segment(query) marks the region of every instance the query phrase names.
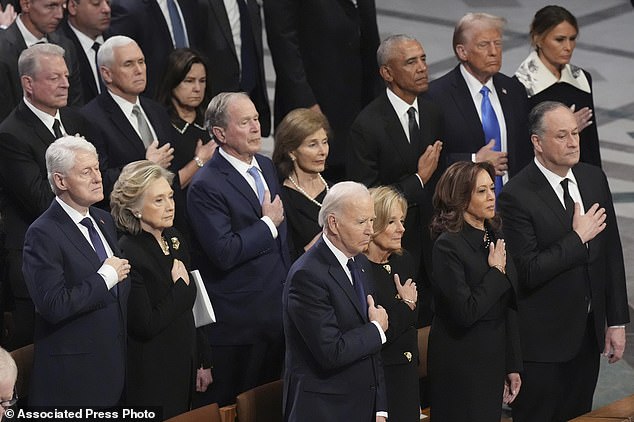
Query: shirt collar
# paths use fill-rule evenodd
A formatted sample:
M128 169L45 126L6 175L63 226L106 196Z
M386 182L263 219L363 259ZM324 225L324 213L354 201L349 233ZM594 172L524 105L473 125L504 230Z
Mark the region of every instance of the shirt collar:
M571 169L569 169L565 177L561 177L548 169L540 163L536 156L534 161L538 168L543 174L546 178L548 182L551 186L553 190L557 191L557 188L560 187L561 181L567 178L575 185L577 185L576 179Z
M515 74L517 78L525 87L529 97L533 96L545 90L556 83L566 83L575 87L587 93L592 93L589 82L581 68L573 65L567 64L562 68L559 81L552 72L544 65L536 51L532 51L529 55L519 67Z
M250 167L256 167L262 175L262 171L255 157L253 157L250 164L248 164L237 158L232 156L225 151L221 146L218 150L221 155L241 174L246 173Z
M48 41L46 35L39 39L35 37L35 35L31 33L21 20L22 14L20 14L16 20L16 23L21 34L26 44L27 48L35 44L42 42L47 43Z
M325 243L335 256L337 260L340 264L345 270L347 272L349 271L347 267L347 263L350 258L345 255L345 253L338 249L329 239L325 234L322 234L322 237Z
M128 116L132 115L132 111L135 104L142 108L140 104L139 97L136 97L136 102L132 103L125 99L113 93L112 91L108 90L108 92L116 103L117 103L122 110L124 115Z
M68 20L68 25L77 37L81 45L84 50L90 50L96 41L100 44L104 44L104 39L102 35L98 35L94 40L84 33L72 25L73 24Z
M56 195L55 199L69 216L75 224L79 224L84 218L88 217L92 220L94 225L96 223L88 211L86 215L83 215L79 212L66 203Z
M472 74L468 72L463 64L460 64L460 70L462 75L466 83L472 97L473 98L481 98L480 91L483 85L481 82L475 78ZM490 94L496 95L495 87L493 83L493 78L491 77L484 85L490 90Z
M387 95L388 99L396 112L398 116L406 115L408 111L411 107L415 108L417 114L419 113L418 106L418 102L416 98L413 103L414 104L409 104L399 97L390 89L386 88Z
M61 125L61 120L59 110L58 108L56 111L55 117L37 108L24 96L23 100L25 104L43 123L52 133L52 129L55 119L59 120Z

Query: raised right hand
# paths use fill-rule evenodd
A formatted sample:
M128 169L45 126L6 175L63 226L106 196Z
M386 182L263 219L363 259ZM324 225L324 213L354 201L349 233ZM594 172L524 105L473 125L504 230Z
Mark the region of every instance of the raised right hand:
M127 259L119 258L114 256L107 258L103 263L109 265L115 269L118 278L118 282L120 282L126 278L130 271L131 267Z
M367 298L368 310L368 319L371 321L375 321L379 323L384 332L387 331L389 325L388 320L388 315L385 309L381 306L375 306L374 300L372 296L368 294Z

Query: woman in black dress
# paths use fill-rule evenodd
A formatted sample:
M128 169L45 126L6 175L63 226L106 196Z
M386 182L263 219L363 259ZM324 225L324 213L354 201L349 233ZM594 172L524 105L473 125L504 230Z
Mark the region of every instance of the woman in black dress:
M575 48L579 30L576 17L562 6L550 5L537 11L530 27L531 44L534 49L519 67L515 74L516 78L525 86L531 108L543 101L558 101L574 108L580 134L580 146L581 154L580 161L601 167L600 148L596 120L592 121L594 107L591 75L585 70L569 63Z
M515 399L521 386L520 372L522 365L520 354L516 309L517 276L511 259L507 259L504 242L500 232L500 221L495 211L494 168L488 163L458 162L449 167L440 179L434 195L435 214L431 223L432 235L437 236L432 253L432 287L435 309L429 340L428 360L431 400L431 416L435 422L474 421L491 422L500 420L502 402L509 403Z
M317 218L323 199L330 188L320 173L324 171L329 149L328 139L329 125L327 119L323 114L309 109L297 109L290 112L282 121L275 130L275 145L272 158L283 184L282 195L288 227L288 241L292 259L296 259L315 243L321 231Z
M405 198L391 187L377 187L369 190L373 199L376 218L373 226L374 232L366 253L369 261L376 290L375 302L386 309L389 319L389 328L386 332L387 340L382 349L382 355L388 403L388 415L390 421L403 422L418 422L420 417L417 332L416 328L418 296L414 276L414 262L408 252L402 249L401 242L405 230L404 223L407 206Z
M173 191L170 186L173 175L154 163L145 160L131 163L124 167L111 195L111 211L117 225L124 233L119 242L121 249L131 265L130 278L132 285L128 303L128 337L127 404L135 406L162 406L165 419L189 410L193 390L205 391L212 379L209 367L209 345L205 346L204 335L197 336L192 310L196 295L196 284L190 279L187 267L189 257L186 243L177 230L172 228L174 213Z
M174 225L186 236L188 241L192 241L186 210L186 193L187 187L197 170L203 166L212 156L215 151L216 146L209 133L204 127L204 112L209 98L209 92L207 80L207 66L203 58L194 51L188 48L180 48L170 52L164 76L159 87L157 98L167 109L173 126L180 135L177 139L170 141L174 151L174 157L171 163L170 168L176 175L173 187L176 210Z

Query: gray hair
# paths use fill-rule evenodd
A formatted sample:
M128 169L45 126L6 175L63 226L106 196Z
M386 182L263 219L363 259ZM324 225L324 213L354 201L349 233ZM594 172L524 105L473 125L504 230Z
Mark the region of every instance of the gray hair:
M457 58L456 46L459 44L464 44L468 42L467 33L476 26L488 28L493 28L497 30L501 33L503 33L506 22L505 18L486 13L466 13L457 23L454 30L452 45Z
M228 124L228 118L227 111L230 104L238 98L245 98L250 100L250 97L244 92L223 92L216 95L210 102L205 112L205 127L209 133L213 136L212 129L215 126L226 128Z
M155 181L161 178L165 178L171 186L174 174L158 165L148 160L141 160L127 164L122 170L119 177L115 183L110 198L110 203L111 213L118 228L129 233L136 234L141 231L140 217L134 215L140 211L144 195L150 185Z
M39 44L36 44L22 51L18 59L18 70L19 76L27 76L34 77L40 68L40 57L45 56L58 56L63 58L65 54L65 50L61 47L55 44L49 43L43 43Z
M561 108L569 109L566 105L560 102L554 101L545 101L536 105L530 112L528 118L529 127L531 135L536 135L541 138L544 136L546 129L544 126L544 118L546 114L556 109Z
M12 380L14 384L17 378L18 369L16 364L13 358L9 352L4 349L5 348L0 347L0 379L3 383L7 380Z
M379 66L383 66L387 64L392 57L395 46L403 42L411 41L415 41L420 43L417 39L409 35L405 34L398 34L389 36L382 41L377 50L377 61Z
M329 215L340 215L347 204L353 203L361 196L369 196L370 194L366 186L358 182L344 181L336 184L330 188L323 201L318 217L318 222L321 228L325 228L327 225L327 219Z
M57 196L59 193L54 181L54 174L59 174L66 175L75 164L76 153L79 151L90 153L98 156L95 146L82 137L76 136L65 136L58 139L47 148L45 156L48 181L53 191Z
M109 68L113 66L114 62L114 50L117 48L132 44L138 45L135 40L126 36L121 35L117 35L107 39L99 49L97 55L97 62L98 66L104 66Z

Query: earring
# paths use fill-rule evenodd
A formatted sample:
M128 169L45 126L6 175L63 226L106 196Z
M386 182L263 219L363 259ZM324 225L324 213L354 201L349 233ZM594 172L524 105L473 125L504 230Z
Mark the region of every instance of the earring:
M140 212L135 213L134 215L137 219L141 219L142 215Z

